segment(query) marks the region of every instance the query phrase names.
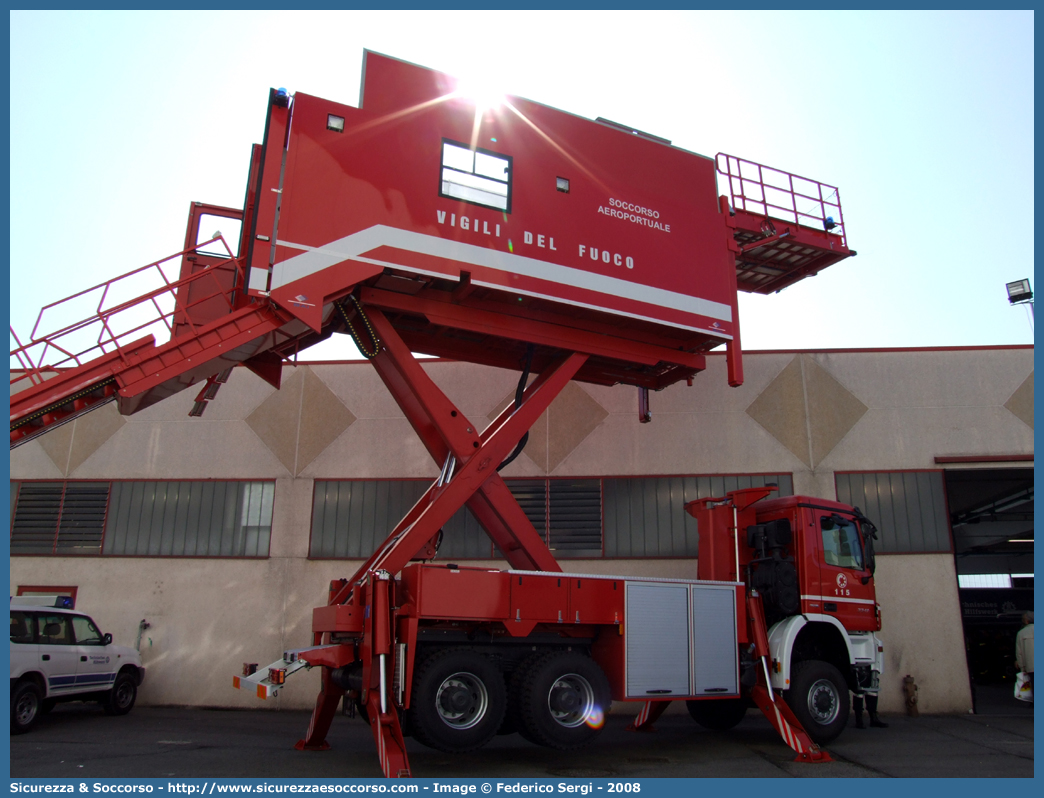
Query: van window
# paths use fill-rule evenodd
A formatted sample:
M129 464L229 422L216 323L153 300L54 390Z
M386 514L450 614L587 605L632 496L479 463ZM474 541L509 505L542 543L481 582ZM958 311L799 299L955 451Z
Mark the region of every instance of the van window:
M72 621L74 635L76 643L82 645L102 645L102 635L94 624L91 619L85 616L73 616Z
M69 616L56 614L39 614L37 618L37 626L40 632L39 643L43 645L71 645L73 640L69 622Z
M19 611L11 611L10 616L10 639L12 643L33 643L34 639L34 634L31 616L28 613Z

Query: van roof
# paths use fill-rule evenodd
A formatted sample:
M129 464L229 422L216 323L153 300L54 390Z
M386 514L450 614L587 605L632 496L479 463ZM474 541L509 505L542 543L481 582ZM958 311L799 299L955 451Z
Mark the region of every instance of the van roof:
M12 607L27 608L48 608L70 610L75 610L75 601L73 597L62 595L26 595L22 596L14 596L10 597L10 603Z

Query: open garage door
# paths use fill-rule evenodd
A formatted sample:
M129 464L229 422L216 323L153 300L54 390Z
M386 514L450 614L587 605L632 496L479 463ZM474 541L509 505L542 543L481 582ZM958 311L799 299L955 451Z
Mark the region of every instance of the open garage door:
M953 537L963 622L975 711L979 714L1005 714L1024 711L1027 707L1013 698L1015 635L1021 627L1022 613L1033 609L1033 582L1034 502L1033 467L947 469L944 476Z

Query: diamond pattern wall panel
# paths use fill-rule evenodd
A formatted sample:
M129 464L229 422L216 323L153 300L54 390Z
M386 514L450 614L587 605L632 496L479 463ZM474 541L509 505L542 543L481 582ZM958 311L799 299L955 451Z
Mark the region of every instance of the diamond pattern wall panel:
M60 426L46 433L38 439L47 455L65 476L69 476L128 422L119 413L115 403L108 403L82 416L71 423Z
M540 416L531 428L529 438L523 454L531 459L536 465L549 474L595 430L610 413L578 385L571 381L556 398L545 413ZM492 422L507 407L515 401L512 392L486 417Z
M1034 387L1033 383L1034 375L1032 371L1031 373L1003 406L1032 429L1034 425Z
M813 468L827 456L868 410L867 406L808 355L798 355L787 365L745 411L807 466Z
M306 366L296 370L288 379L284 379L281 389L272 394L247 417L246 422L294 477L311 463L326 447L356 421L356 417L310 368Z

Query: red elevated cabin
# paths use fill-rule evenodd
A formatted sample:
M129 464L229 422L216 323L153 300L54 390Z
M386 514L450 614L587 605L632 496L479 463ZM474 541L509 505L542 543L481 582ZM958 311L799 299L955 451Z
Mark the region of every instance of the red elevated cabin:
M605 120L591 121L519 98L507 98L496 108L479 109L448 76L369 52L359 109L298 93L293 98L271 91L264 143L253 148L244 210L193 204L179 281L165 279L149 296L116 304L116 279L91 289L99 296L98 314L50 333L38 328L12 352L13 390L24 393L12 407L12 444L113 397L128 413L242 362L276 383L279 361L347 326L349 294L385 315L409 348L416 352L520 369L532 346L532 371L541 372L563 349L588 355L575 378L603 384L625 383L656 390L702 370L704 352L726 345L732 385L742 382L736 290L766 292L778 290L849 255L837 189L729 156L701 157L660 139ZM242 219L241 239L202 248L199 221L207 215ZM143 321L118 323L140 309L150 311L160 334ZM53 386L41 385L47 369L63 374ZM62 316L60 305L47 307L48 319ZM717 174L729 188L719 198ZM207 255L226 248L235 257Z

